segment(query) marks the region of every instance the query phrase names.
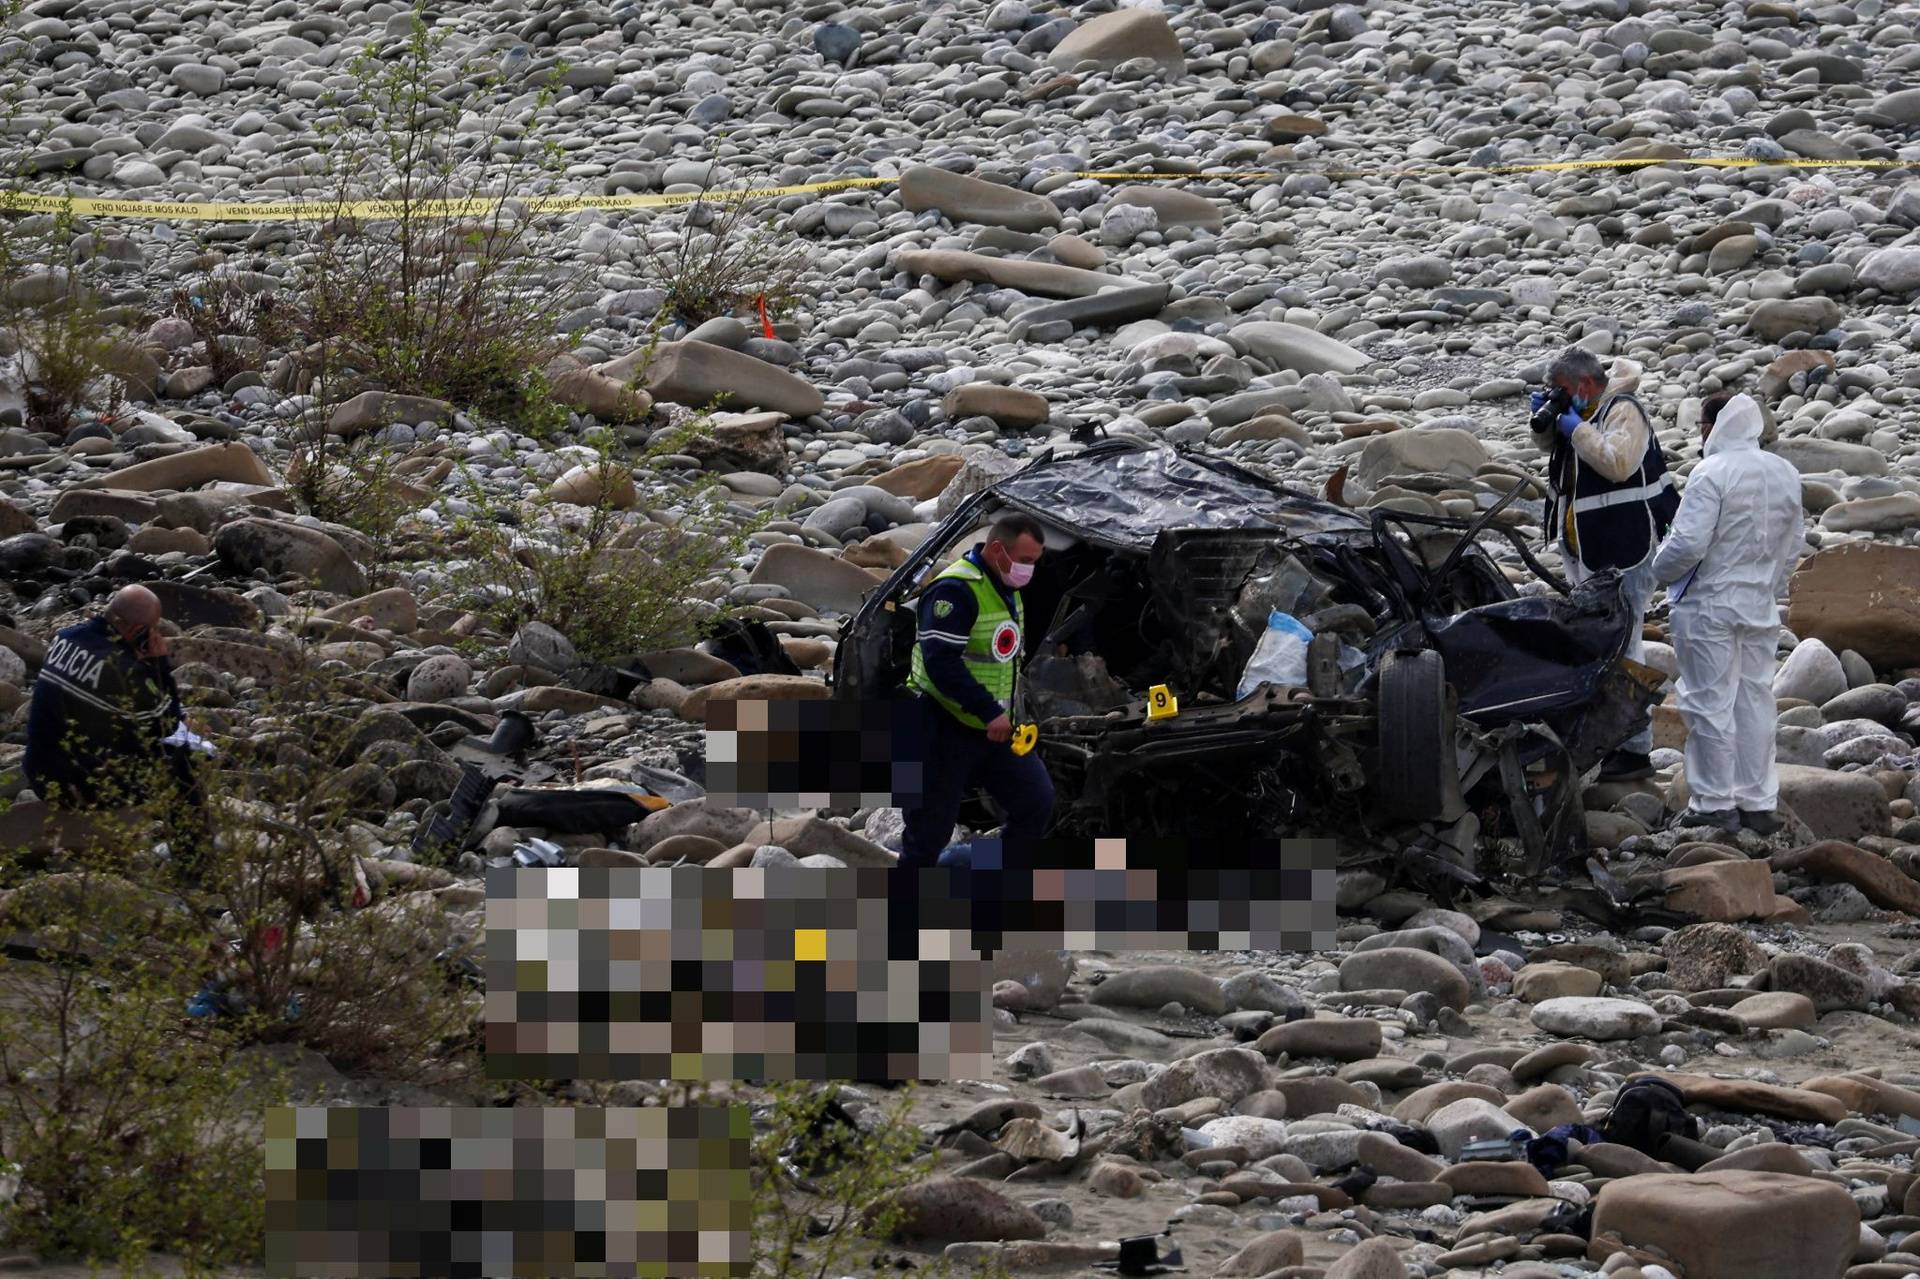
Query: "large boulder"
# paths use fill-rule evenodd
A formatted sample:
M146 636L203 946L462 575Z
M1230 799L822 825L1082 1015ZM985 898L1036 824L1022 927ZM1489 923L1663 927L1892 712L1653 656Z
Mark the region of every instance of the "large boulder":
M1342 1061L1366 1060L1377 1056L1384 1040L1380 1023L1369 1018L1309 1017L1273 1026L1259 1036L1254 1045L1257 1050L1268 1055L1288 1054L1292 1059L1327 1058Z
M1047 421L1051 407L1045 396L1031 390L985 382L974 382L955 387L943 398L942 406L949 420L957 421L966 417L985 416L1001 427L1018 430L1034 427Z
M1771 686L1775 698L1797 698L1821 706L1846 691L1849 683L1838 654L1827 644L1814 636L1802 640L1792 651L1776 672Z
M1920 289L1920 246L1902 245L1883 248L1868 255L1858 266L1857 281L1863 287L1875 288L1889 294L1908 294Z
M911 211L937 210L953 222L970 222L1003 227L1022 232L1035 232L1060 225L1060 209L1048 198L1011 187L929 166L908 168L899 181L899 196L904 206Z
M968 281L990 283L1036 296L1068 299L1089 298L1105 289L1120 287L1128 283L1122 277L1020 258L998 258L963 250L906 250L895 255L893 266L911 276L929 275L946 282Z
M772 583L785 587L793 598L828 612L851 613L857 610L866 593L882 583L884 579L858 566L814 548L790 543L769 546L749 577L749 583Z
M919 502L938 497L963 466L963 458L957 454L937 454L895 467L873 478L871 485L910 501Z
M1802 562L1791 578L1788 626L1798 637L1817 637L1836 649L1854 649L1877 668L1891 668L1910 663L1920 647L1920 547L1859 542L1822 550Z
M681 718L703 722L707 706L712 702L827 700L831 694L823 682L806 676L778 674L753 674L707 685L690 693L680 707Z
M1600 1040L1626 1039L1656 1033L1664 1021L1660 1013L1648 1005L1634 1000L1597 997L1562 997L1546 1000L1534 1006L1530 1018L1534 1025L1551 1033Z
M322 590L356 597L367 592L366 574L339 543L321 531L289 522L249 517L225 525L214 538L214 549L223 563L243 575L262 569L277 577L293 575L314 583Z
M229 442L190 450L134 464L85 483L91 486L134 492L192 489L211 482L225 481L264 486L273 486L274 479L258 455L243 443Z
M1046 1223L1030 1209L977 1179L941 1177L915 1184L896 1192L891 1201L899 1211L895 1233L898 1238L938 1241L961 1241L1039 1239L1046 1235Z
M1775 853L1770 860L1774 869L1805 874L1821 880L1837 880L1855 886L1876 906L1920 917L1920 886L1885 857L1850 844L1829 839L1806 848Z
M1189 967L1177 965L1149 965L1113 974L1093 989L1090 1002L1100 1006L1156 1009L1176 1001L1189 1009L1210 1015L1218 1015L1227 1011L1227 1002L1218 979Z
M1223 227L1224 216L1220 206L1211 199L1185 191L1161 185L1133 185L1117 189L1109 200L1108 207L1143 206L1154 210L1158 218L1158 227L1191 226L1217 232Z
M1788 461L1803 475L1817 475L1833 472L1859 477L1876 477L1887 475L1888 461L1884 454L1871 446L1809 436L1797 436L1778 440L1768 450Z
M786 475L788 460L783 424L787 415L778 412L736 414L714 413L706 419L704 430L687 441L683 447L685 453L701 461L707 470L743 472L779 477Z
M1552 961L1527 964L1514 975L1513 990L1515 997L1526 1003L1534 1004L1561 997L1593 997L1599 994L1603 981L1599 973L1584 967Z
M1630 1078L1650 1077L1663 1079L1680 1090L1688 1106L1700 1106L1718 1110L1764 1114L1792 1120L1831 1125L1836 1124L1848 1115L1846 1105L1834 1098L1802 1088L1771 1084L1745 1079L1723 1079L1702 1075L1662 1072L1643 1072Z
M1776 955L1770 962L1765 974L1766 988L1773 991L1800 994L1810 1000L1819 1014L1846 1010L1865 1011L1871 992L1866 980L1855 973L1813 956L1798 954Z
M659 344L644 367L645 387L654 399L701 409L716 404L721 407L774 410L799 419L823 412L826 400L811 383L777 366L731 349L700 341L686 340ZM625 364L633 356L597 368L603 375L624 381L637 371Z
M1776 908L1771 869L1765 861L1738 860L1709 862L1668 870L1662 876L1667 908L1705 920L1721 922L1769 918Z
M449 402L435 398L367 390L338 405L330 415L327 425L330 432L343 438L350 438L394 424L444 423L452 419L455 411Z
M1686 1175L1646 1174L1612 1180L1600 1190L1592 1224L1597 1257L1604 1238L1632 1246L1657 1248L1683 1265L1687 1279L1838 1279L1847 1270L1860 1239L1860 1212L1845 1187L1808 1177L1758 1171L1719 1171Z
M1749 316L1748 323L1751 329L1765 341L1776 342L1793 333L1817 334L1833 328L1840 322L1841 310L1837 303L1825 297L1771 298L1760 303Z
M1106 69L1137 58L1153 59L1170 77L1184 74L1186 67L1184 54L1174 29L1157 9L1138 7L1102 14L1080 24L1055 47L1048 59L1053 65L1067 70L1087 61Z
M1183 1104L1199 1097L1216 1097L1229 1106L1267 1086L1268 1064L1257 1051L1242 1047L1226 1047L1203 1052L1175 1063L1143 1085L1140 1101L1151 1111Z
M1506 1137L1526 1127L1502 1108L1480 1097L1468 1096L1442 1106L1426 1117L1425 1125L1432 1134L1442 1153L1449 1161L1457 1160L1463 1147L1475 1140Z
M1732 976L1759 973L1767 964L1767 955L1745 933L1728 923L1707 922L1676 929L1661 940L1661 950L1668 963L1667 976L1674 988L1687 993L1727 987Z
M1240 343L1253 355L1278 369L1290 369L1303 374L1319 372L1354 373L1372 363L1374 358L1305 326L1279 321L1253 321L1235 326L1229 333L1230 338Z
M643 420L652 411L652 396L602 371L578 366L576 361L548 368L549 395L558 403L606 422L626 422Z
M1432 993L1444 1007L1463 1010L1473 994L1470 983L1453 963L1439 955L1409 947L1390 947L1350 954L1339 964L1340 989L1348 991L1382 989Z
M588 507L606 506L613 509L630 510L637 504L638 497L632 471L626 467L612 462L604 465L576 466L557 479L548 489L547 496L551 501Z
M1871 774L1836 772L1808 766L1784 764L1778 765L1780 801L1797 815L1818 840L1836 840L1853 844L1866 835L1888 835L1891 821L1888 797L1883 787Z
M1361 452L1351 478L1357 483L1371 489L1396 476L1419 474L1443 474L1463 479L1470 478L1491 460L1485 446L1468 431L1452 428L1419 428L1390 432L1372 437Z

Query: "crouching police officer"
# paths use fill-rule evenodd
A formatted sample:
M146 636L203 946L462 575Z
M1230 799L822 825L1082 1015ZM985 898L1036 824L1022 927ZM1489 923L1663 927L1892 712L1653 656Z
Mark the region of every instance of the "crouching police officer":
M1014 753L1011 714L1017 670L1023 653L1024 612L1019 588L1028 583L1044 550L1044 533L1036 520L1010 512L992 525L985 542L937 574L918 602L918 632L907 686L919 695L923 752L921 804L905 809L901 866L932 866L950 841L963 800L975 786L982 788L1005 810L1007 841L1036 840L1044 834L1054 804L1054 786L1036 755Z

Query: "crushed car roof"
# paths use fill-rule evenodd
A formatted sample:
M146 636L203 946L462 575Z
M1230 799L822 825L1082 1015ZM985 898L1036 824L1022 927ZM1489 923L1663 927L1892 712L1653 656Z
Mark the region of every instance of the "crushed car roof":
M1226 461L1170 447L1144 447L1128 441L1108 441L1071 456L1041 461L997 483L991 492L1001 502L1111 548L1146 553L1164 529L1272 529L1290 535L1363 532L1370 526L1363 516L1295 492Z

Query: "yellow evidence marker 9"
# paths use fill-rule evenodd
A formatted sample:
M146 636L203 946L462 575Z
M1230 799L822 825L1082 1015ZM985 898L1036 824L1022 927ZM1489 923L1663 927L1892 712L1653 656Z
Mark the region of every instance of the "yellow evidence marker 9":
M1147 702L1147 719L1156 720L1174 717L1179 713L1178 701L1166 684L1152 686L1149 691Z

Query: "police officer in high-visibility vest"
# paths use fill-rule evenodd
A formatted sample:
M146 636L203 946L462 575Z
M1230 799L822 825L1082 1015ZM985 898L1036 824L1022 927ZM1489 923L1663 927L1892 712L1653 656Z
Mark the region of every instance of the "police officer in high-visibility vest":
M1558 357L1548 371L1548 385L1571 402L1552 424L1535 423L1535 442L1550 452L1549 477L1553 499L1549 509L1549 534L1557 536L1567 579L1575 585L1604 570L1618 571L1630 614L1629 660L1644 661L1643 621L1654 588L1653 554L1671 525L1680 501L1648 413L1632 392L1638 387L1639 367L1627 361L1617 361L1611 383L1595 354L1575 346ZM1630 781L1652 776L1650 719L1602 763L1601 781ZM1534 408L1537 415L1548 395L1536 392Z
M913 651L909 687L920 697L923 727L923 788L919 805L904 810L902 866L932 866L949 844L963 800L974 786L984 788L1006 812L1005 838L1013 842L1043 836L1055 802L1052 783L1037 755L1014 753L1011 711L1026 622L1020 592L1044 551L1044 533L1036 520L1010 512L992 525L985 541L937 575L918 600L918 638Z

